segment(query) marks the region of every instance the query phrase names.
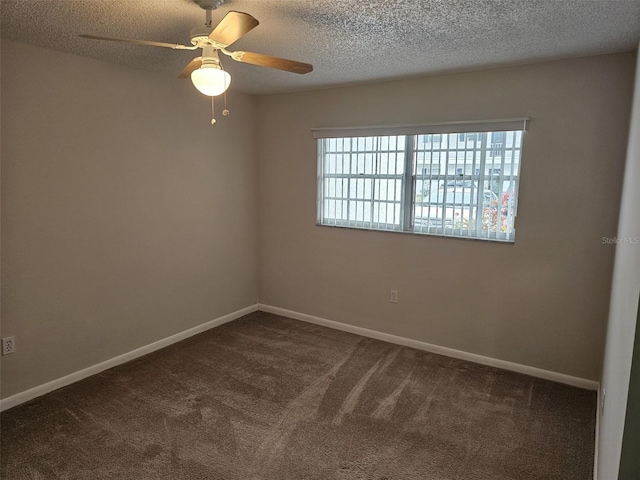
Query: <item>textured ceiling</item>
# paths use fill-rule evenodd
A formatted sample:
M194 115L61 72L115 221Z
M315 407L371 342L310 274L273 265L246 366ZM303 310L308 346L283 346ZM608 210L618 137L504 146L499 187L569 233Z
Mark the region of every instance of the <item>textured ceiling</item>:
M232 88L248 93L263 94L447 71L559 58L635 50L640 39L640 0L270 0L228 0L213 12L214 25L230 10L247 12L259 20L261 24L233 45L229 50L246 50L312 63L315 71L305 76L235 62L223 56L222 61L232 76ZM204 24L205 12L190 0L2 0L1 25L3 38L176 76L198 52L90 40L77 37L80 33L188 44L190 29Z

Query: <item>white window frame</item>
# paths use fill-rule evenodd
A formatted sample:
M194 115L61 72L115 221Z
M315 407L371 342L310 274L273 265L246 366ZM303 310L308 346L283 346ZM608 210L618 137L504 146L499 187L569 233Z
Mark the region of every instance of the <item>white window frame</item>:
M317 141L318 186L317 195L317 225L443 236L459 238L488 240L511 243L515 242L515 224L520 174L520 165L524 133L527 129L529 118L396 126L329 128L311 129ZM350 179L348 189L352 187L351 180L361 180L366 177L373 184L381 179L386 180L388 188L389 180L400 180L401 191L392 200L363 198L361 202L371 202L371 210L374 204L399 204L399 215L395 214L390 223L382 222L379 209L376 222L372 210L369 221L346 220L326 217L324 213L325 197L325 180L331 175L325 171L326 154L325 149L326 139L352 140L362 137L405 137L403 151L397 149L392 152L403 157L399 162L404 164L403 171L392 175L382 175L372 172L367 175L343 172L334 176L342 178L340 188L344 190L343 179ZM445 135L476 134L473 138L484 143L480 146L473 146L482 157L476 166L475 153L471 173L467 172L469 166L466 162L462 164L463 175L459 175L460 168L457 162L439 159L443 166L458 168L452 175L447 169L435 175L431 171L427 178L423 171L418 172L416 148L418 135ZM486 212L481 199L491 193L470 186L474 200L465 215L470 216L470 211L476 212L472 218L468 218L464 227L445 222L446 207L467 207L463 200L458 204L448 202L447 193L449 182L464 181L461 188L463 195L467 195L464 185L485 185L486 181L493 182L495 176L502 186L506 180L511 187L509 201L511 205L507 210L508 219L502 217L502 205L496 202L496 225L508 220L506 231L482 229L482 217ZM426 179L431 187L436 181L445 186L444 201L426 201L429 214L432 208L441 207L442 224L432 224L431 220L420 224L424 217L417 218L417 208L426 208L416 206L416 185L423 185ZM505 175L504 143L498 146L503 150L501 163L497 168L493 158L497 153L494 146L487 142L489 132L505 132L505 137L513 131L510 175ZM430 147L432 155L439 142L427 142L418 152L423 153ZM497 173L492 175L485 166L487 158L491 158L491 166ZM388 154L390 150L377 150L376 154ZM347 200L340 200L349 203L351 199L350 193ZM465 146L465 158L469 149ZM516 138L520 143L515 147ZM517 152L518 160L514 160Z

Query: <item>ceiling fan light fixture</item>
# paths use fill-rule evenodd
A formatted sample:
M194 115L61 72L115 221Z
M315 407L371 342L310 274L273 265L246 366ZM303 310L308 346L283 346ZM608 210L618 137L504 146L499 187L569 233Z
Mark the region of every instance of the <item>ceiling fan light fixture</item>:
M203 94L209 96L217 96L225 92L229 87L231 79L231 75L214 64L203 64L202 66L191 73L191 79L194 86Z

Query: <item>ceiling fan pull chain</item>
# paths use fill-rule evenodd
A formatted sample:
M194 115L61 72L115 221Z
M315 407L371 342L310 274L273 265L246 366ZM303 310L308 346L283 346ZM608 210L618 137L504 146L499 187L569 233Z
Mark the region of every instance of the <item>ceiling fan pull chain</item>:
M229 111L227 107L227 92L228 86L227 81L227 77L225 77L225 81L224 100L224 108L222 112L223 116L228 116L230 112ZM220 68L224 70L222 66L222 64L219 65L222 67Z
M211 121L211 125L213 125L216 123L214 105L214 98L215 97L211 96L211 114L212 118Z
M224 98L224 105L225 107L222 112L223 116L227 116L231 113L230 112L227 108L227 102L226 93L225 91Z

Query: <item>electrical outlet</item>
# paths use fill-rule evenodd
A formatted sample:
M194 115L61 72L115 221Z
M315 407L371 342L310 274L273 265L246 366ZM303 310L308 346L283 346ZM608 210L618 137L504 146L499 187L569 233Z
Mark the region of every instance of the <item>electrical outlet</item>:
M2 338L2 355L14 354L15 350L15 340L13 336L9 337Z
M393 303L398 303L398 291L394 290L391 290L390 293L390 302Z

